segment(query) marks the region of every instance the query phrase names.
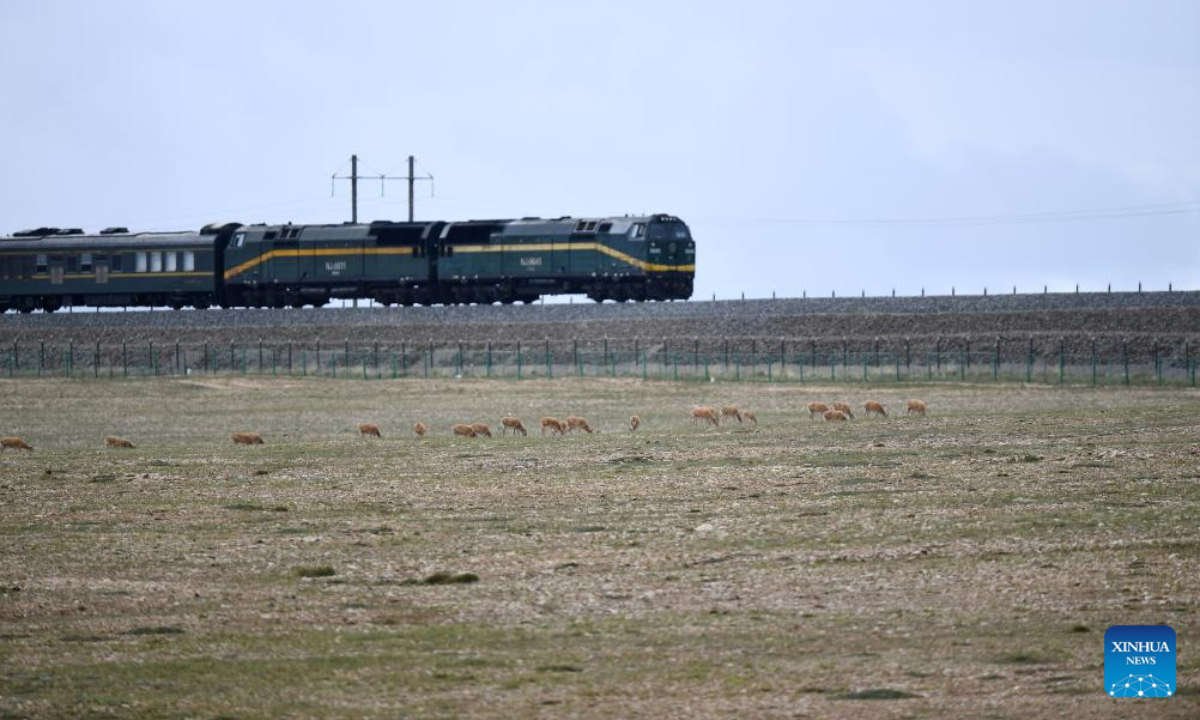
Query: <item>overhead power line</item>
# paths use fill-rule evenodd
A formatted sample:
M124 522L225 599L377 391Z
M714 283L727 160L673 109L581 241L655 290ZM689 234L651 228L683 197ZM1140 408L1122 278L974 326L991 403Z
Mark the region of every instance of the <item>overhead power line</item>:
M1092 221L1154 216L1200 213L1200 202L1170 203L1104 208L970 216L911 218L837 219L801 218L732 218L718 217L697 219L719 222L729 222L789 225L864 227L902 226L925 227L938 227L1032 224Z

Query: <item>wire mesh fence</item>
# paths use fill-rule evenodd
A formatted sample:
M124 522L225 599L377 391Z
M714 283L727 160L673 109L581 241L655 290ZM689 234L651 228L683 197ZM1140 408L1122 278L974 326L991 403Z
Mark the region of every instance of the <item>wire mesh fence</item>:
M430 378L532 378L601 377L705 381L786 382L903 382L910 381L1009 382L1098 385L1157 385L1195 386L1199 356L1192 341L1166 343L1112 339L1034 339L997 341L982 349L967 339L938 340L926 342L894 341L887 344L792 340L767 343L707 339L703 342L578 340L532 343L512 342L288 343L142 342L99 342L89 345L15 342L0 349L0 375L7 378L56 377L84 379L206 375L315 377L371 379Z

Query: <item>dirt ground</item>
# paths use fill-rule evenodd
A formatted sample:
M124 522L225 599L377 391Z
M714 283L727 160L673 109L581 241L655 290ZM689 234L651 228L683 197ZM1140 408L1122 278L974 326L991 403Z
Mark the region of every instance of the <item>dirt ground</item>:
M1181 389L1100 389L951 384L854 386L645 382L595 379L542 381L178 380L0 382L0 435L22 435L37 451L0 453L0 718L81 717L277 718L281 717L644 718L839 717L1200 717L1200 630L1200 393ZM1166 700L1113 700L1103 693L1103 633L1110 624L1163 624L1178 631L1179 693ZM817 400L884 401L891 418L812 423L802 405ZM692 405L728 402L756 411L760 424L701 428L688 422ZM562 438L538 435L541 416L585 416L599 432ZM453 422L488 421L497 438L452 438ZM531 436L499 437L503 415L521 416ZM245 429L263 434L263 446L233 446L228 435ZM929 417L903 417L905 397L925 398ZM105 450L105 435L128 437L134 450ZM357 437L356 424L378 423L383 440ZM430 436L414 439L409 428L418 419L430 425ZM627 431L632 412L644 420L638 433Z

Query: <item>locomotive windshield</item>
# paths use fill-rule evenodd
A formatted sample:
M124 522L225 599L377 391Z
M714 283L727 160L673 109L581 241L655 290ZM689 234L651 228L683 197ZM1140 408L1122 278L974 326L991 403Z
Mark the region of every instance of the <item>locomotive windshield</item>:
M682 223L657 223L651 226L650 236L653 240L686 240L690 238L689 232L687 226Z

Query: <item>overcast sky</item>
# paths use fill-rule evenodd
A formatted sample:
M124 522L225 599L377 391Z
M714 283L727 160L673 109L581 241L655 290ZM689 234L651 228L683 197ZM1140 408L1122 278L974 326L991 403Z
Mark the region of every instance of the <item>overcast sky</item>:
M0 2L0 233L32 226L193 230L209 220L335 222L350 219L348 186L330 196L330 174L349 171L348 156L359 153L365 174L403 174L409 153L437 180L417 190L418 220L670 212L689 222L698 245L696 297L820 294L940 293L1074 288L1200 286L1200 2L711 2L669 3L608 1L586 9L564 2L47 2ZM405 219L404 184L362 185L360 219Z

